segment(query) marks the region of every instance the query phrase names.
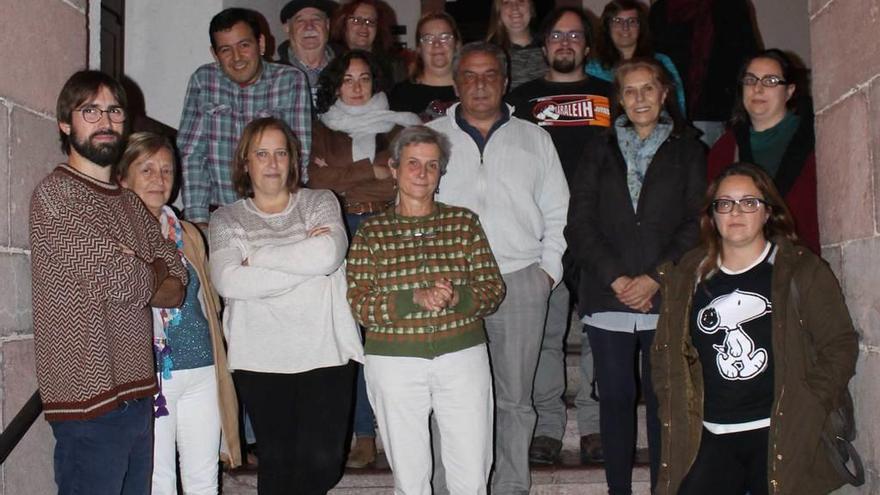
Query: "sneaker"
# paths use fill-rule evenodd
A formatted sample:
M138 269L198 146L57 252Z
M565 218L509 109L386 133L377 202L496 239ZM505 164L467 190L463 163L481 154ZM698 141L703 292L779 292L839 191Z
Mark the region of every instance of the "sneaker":
M595 433L586 435L580 437L580 460L582 464L595 463L599 463L604 462L604 456L600 434Z
M365 468L372 464L376 458L376 448L375 437L358 437L354 445L351 449L347 458L346 467L357 469Z
M533 439L529 451L529 462L533 464L542 465L552 465L558 462L560 453L562 446L562 442L557 439L545 436L538 436Z

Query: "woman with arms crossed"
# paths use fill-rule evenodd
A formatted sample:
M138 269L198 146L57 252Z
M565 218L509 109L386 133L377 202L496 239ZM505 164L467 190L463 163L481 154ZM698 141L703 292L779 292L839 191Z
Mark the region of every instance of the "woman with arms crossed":
M345 299L344 259L348 244L338 202L330 191L298 188L299 142L286 125L276 118L260 118L247 124L234 157L233 179L241 199L214 212L210 223L211 273L218 291L225 299L224 325L228 344L229 363L240 397L249 412L260 447L258 474L258 494L324 494L336 484L342 474L353 391L355 363L363 360L358 330Z

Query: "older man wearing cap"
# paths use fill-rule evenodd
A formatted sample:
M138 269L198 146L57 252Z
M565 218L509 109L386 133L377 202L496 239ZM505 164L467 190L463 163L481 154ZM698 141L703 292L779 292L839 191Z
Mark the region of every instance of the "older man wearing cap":
M281 43L278 48L279 63L291 65L301 70L306 74L310 87L312 99L314 105L317 91L318 76L323 69L335 56L334 52L328 43L330 24L329 19L337 6L335 2L328 0L291 0L281 9L280 18L289 39Z

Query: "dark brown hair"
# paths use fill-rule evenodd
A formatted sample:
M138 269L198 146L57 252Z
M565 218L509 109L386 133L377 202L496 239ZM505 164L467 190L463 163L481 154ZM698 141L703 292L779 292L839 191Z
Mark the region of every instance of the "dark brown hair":
M232 180L236 191L240 197L253 197L254 193L252 182L248 173L247 168L250 153L253 147L262 136L265 131L272 129L281 131L286 137L287 150L290 157L287 180L287 186L292 193L297 190L300 176L300 155L301 143L284 121L273 117L264 117L252 121L245 127L234 154Z
M604 69L612 68L621 61L622 57L619 51L614 44L611 35L611 29L612 19L621 12L629 10L636 10L639 22L639 33L633 57L653 57L654 53L651 42L648 13L646 6L637 0L613 0L604 7L600 20L599 34L596 46L596 57Z
M377 13L377 33L372 46L373 51L387 52L391 50L393 39L391 32L391 25L393 21L394 11L386 4L379 0L354 0L341 6L335 13L331 22L331 36L332 40L342 45L347 50L348 48L345 37L348 18L353 15L358 6L363 4L373 6Z
M174 149L170 141L167 137L151 132L136 132L129 136L125 151L123 153L121 158L114 168L114 173L117 180L124 179L127 175L131 164L141 157L146 156L151 156L162 149L166 149L171 152L176 173L177 161Z
M227 8L214 16L209 23L209 35L212 49L217 50L214 34L218 32L230 30L238 23L245 23L252 32L255 41L258 43L262 34L260 28L260 15L253 10L241 8Z
M765 239L770 240L776 237L784 237L794 242L798 239L795 232L794 221L788 208L769 175L759 166L744 162L738 162L730 165L725 169L709 184L704 200L702 214L700 220L701 241L706 250L706 256L698 269L698 278L701 283L712 276L718 269L718 258L721 251L721 243L720 236L714 221L712 204L722 181L730 176L742 176L750 178L761 194L769 213L768 221L764 224L763 232Z
M73 111L97 95L101 87L106 87L117 101L119 106L127 112L128 103L126 93L122 85L113 77L100 71L84 70L75 73L66 81L58 97L56 104L56 114L59 123L71 124ZM69 155L70 137L59 129L62 151ZM128 129L128 121L126 121L124 129Z
M420 38L422 34L421 30L426 23L437 20L446 22L454 36L456 45L461 42L461 35L456 22L454 18L446 12L435 11L424 14L419 20L417 24L415 33L417 46L421 45ZM424 63L420 55L416 59L413 75L414 80L420 77L424 71ZM458 50L453 50L453 53ZM452 61L450 59L450 66Z
M655 58L633 57L632 59L622 62L614 73L612 106L612 126L619 115L625 114L621 101L622 100L623 80L626 75L638 69L646 69L651 71L660 85L667 93L663 108L671 116L674 127L673 133L679 133L688 125L682 116L676 95L676 87L668 72Z
M384 83L381 69L374 55L363 50L355 49L347 52L332 59L319 75L315 109L320 114L326 113L338 98L338 93L344 81L345 74L353 60L358 59L367 64L370 69L372 80L372 96L380 91Z
M795 85L795 89L792 95L786 102L786 109L796 112L798 103L801 99L801 95L807 94L805 70L794 63L789 56L779 49L767 49L756 54L745 61L737 73L737 83L736 96L730 122L733 125L750 123L750 119L743 102L743 87L742 80L750 64L757 59L767 59L775 61L781 68L781 77L786 81L784 86Z
M487 34L486 41L496 44L505 50L510 48L511 42L506 28L503 24L501 16L501 9L505 0L493 0L491 8L489 25ZM530 27L534 25L537 21L536 17L536 13L534 0L527 0L529 4L530 14Z

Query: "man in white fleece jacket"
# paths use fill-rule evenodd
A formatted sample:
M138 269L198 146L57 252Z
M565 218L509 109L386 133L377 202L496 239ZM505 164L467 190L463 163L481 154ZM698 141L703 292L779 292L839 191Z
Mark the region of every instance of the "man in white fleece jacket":
M492 494L528 494L530 486L528 450L536 419L532 401L532 387L537 366L550 291L562 280L562 255L567 245L563 236L569 200L568 188L556 150L548 133L536 125L514 117L502 99L508 79L505 54L493 44L475 42L464 46L454 60L455 88L462 102L450 108L446 117L431 122L429 126L446 134L452 142L452 154L447 171L441 180L437 200L447 204L466 207L479 215L507 288L507 296L496 313L485 319L494 379L496 403L495 469L492 479Z

